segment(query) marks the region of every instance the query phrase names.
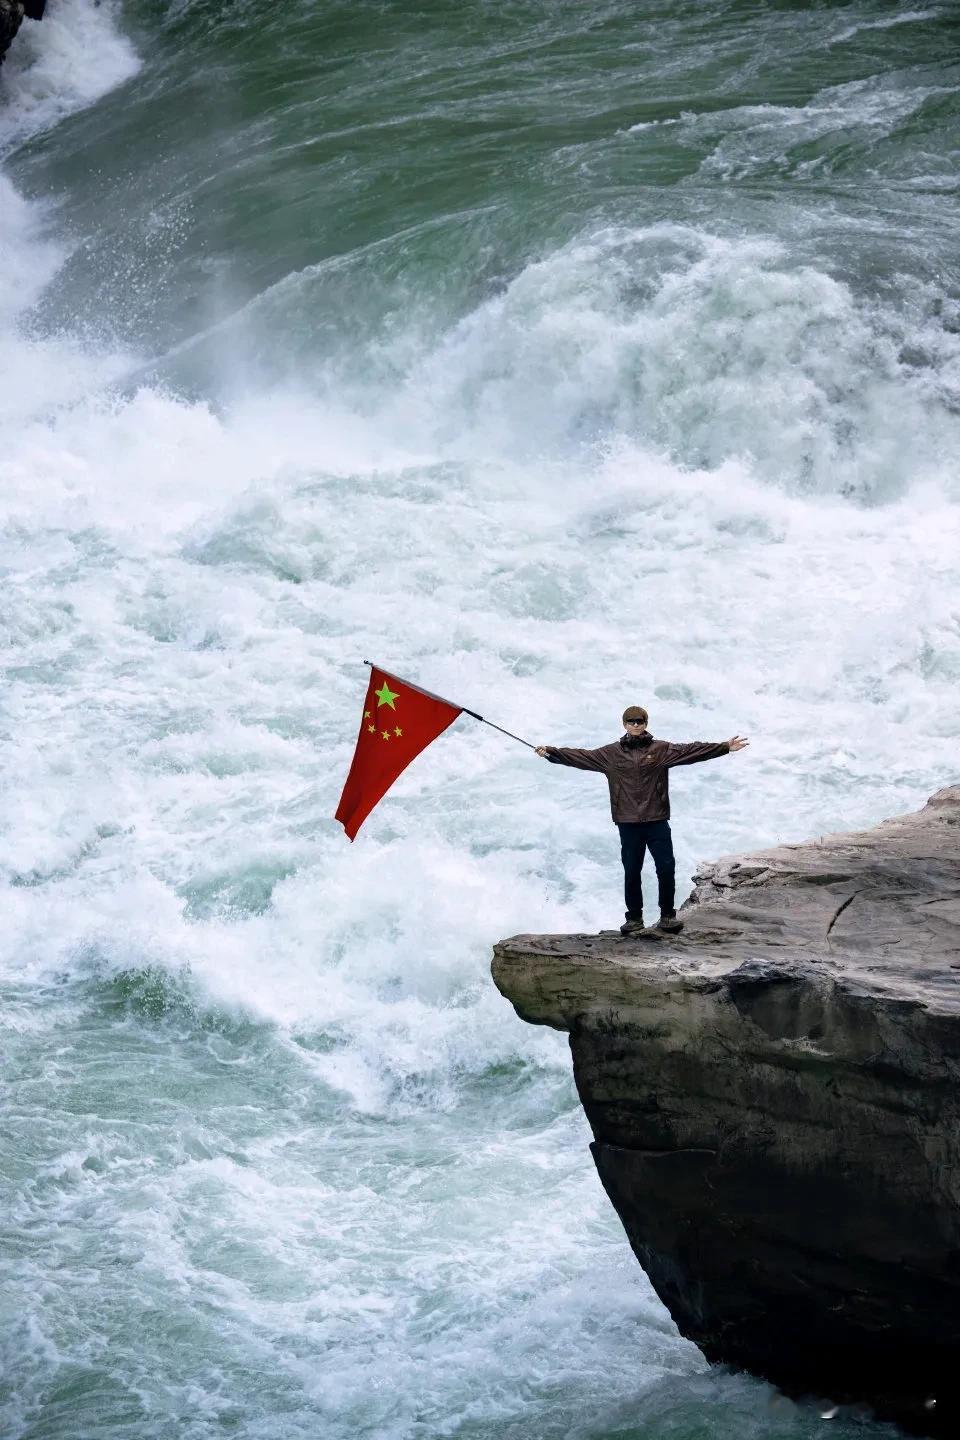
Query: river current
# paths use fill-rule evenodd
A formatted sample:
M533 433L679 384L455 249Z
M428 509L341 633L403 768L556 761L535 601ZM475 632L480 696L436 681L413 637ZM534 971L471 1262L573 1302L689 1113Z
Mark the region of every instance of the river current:
M957 6L741 0L102 0L51 0L42 24L25 23L0 73L0 887L2 1433L18 1440L318 1440L788 1440L891 1433L861 1417L791 1404L758 1380L707 1368L654 1297L596 1180L563 1036L522 1025L489 983L491 943L517 931L600 929L620 922L619 861L601 780L547 767L516 743L463 717L415 764L350 845L332 819L359 723L368 657L538 743L598 745L616 737L624 703L646 704L654 734L679 740L751 735L750 751L675 775L673 824L684 894L698 859L880 821L957 778L960 580L960 77Z

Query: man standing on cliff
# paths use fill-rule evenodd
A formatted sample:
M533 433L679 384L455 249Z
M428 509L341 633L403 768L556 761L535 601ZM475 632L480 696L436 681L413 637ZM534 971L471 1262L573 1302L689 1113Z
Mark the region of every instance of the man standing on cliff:
M605 774L609 786L612 817L620 832L625 881L626 918L620 933L655 938L661 933L678 933L683 927L675 912L675 862L669 819L668 769L715 758L746 748L748 739L738 736L719 743L673 743L657 740L647 732L648 712L635 704L623 712L624 735L617 741L596 749L561 748L543 745L535 753L554 763ZM644 930L641 876L646 849L650 849L658 879L660 918L653 930Z

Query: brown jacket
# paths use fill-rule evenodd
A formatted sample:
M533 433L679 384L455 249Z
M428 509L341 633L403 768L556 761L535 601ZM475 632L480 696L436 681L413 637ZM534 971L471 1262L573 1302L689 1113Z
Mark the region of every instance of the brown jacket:
M658 821L668 819L670 814L668 770L675 766L697 763L729 753L729 742L710 743L704 742L672 743L655 739L648 734L634 738L629 736L596 749L587 749L547 747L547 758L553 763L603 773L609 785L612 820L617 824Z

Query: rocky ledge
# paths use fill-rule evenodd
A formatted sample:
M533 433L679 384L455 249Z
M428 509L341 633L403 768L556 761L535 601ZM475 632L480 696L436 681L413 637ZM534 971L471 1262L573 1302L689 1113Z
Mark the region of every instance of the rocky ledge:
M657 941L598 935L517 936L494 947L494 981L524 1020L569 1031L577 1089L593 1129L596 1168L639 1260L681 1331L711 1359L765 1376L788 1393L862 1404L920 1434L960 1435L960 785L938 791L922 810L873 828L721 861L703 868L683 912L684 934Z

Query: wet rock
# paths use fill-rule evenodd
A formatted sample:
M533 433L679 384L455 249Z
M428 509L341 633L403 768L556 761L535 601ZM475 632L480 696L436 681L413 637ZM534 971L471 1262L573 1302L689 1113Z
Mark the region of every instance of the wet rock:
M608 935L518 936L495 946L493 979L524 1019L569 1031L576 1084L595 1136L592 1148L599 1174L639 1260L681 1330L713 1361L728 1362L768 1378L790 1394L872 1404L877 1413L927 1435L960 1432L960 785L936 793L921 811L863 831L711 863L698 874L681 936L651 942Z
M25 16L33 20L42 20L46 5L46 0L0 0L0 65Z
M24 7L20 0L0 0L0 65L24 18Z

